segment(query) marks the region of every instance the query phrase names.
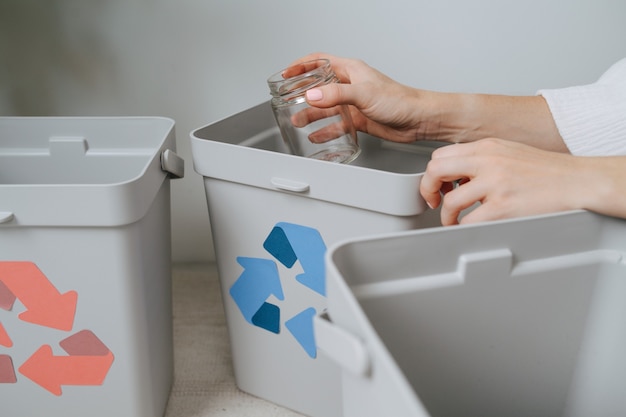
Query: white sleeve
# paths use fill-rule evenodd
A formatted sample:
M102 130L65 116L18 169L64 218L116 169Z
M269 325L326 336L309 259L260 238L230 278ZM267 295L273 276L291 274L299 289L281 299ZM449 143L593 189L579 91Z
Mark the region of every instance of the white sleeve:
M626 155L626 57L613 65L596 83L560 89L549 89L537 91L546 100L561 135L571 153L575 155Z

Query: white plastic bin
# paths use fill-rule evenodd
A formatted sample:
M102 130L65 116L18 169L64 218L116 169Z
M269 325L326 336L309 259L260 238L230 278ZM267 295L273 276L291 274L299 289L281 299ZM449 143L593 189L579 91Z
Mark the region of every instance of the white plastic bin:
M172 350L169 177L182 175L182 160L175 155L174 121L163 118L7 118L0 118L0 415L15 417L51 416L130 417L156 417L163 416L171 385L173 366Z
M328 320L321 315L314 320L319 349L343 367L344 417L394 416L399 417L466 417L591 416L614 417L626 415L624 391L626 380L626 221L579 211L477 225L442 228L345 241L330 248L327 255L328 279Z
M287 155L269 103L262 104L192 132L191 143L195 170L203 176L233 358L236 382L242 390L307 415L319 417L338 416L341 411L341 391L338 366L318 355L312 327L313 316L326 308L324 265L324 253L328 245L342 238L440 225L438 213L428 209L419 195L419 183L433 147L429 145L396 145L365 135L358 136L362 154L350 166Z

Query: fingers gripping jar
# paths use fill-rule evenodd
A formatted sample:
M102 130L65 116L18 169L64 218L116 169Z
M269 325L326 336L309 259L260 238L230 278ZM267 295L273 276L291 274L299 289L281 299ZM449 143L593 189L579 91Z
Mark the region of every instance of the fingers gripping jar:
M269 77L267 81L272 95L271 106L282 136L292 153L296 155L333 162L348 163L356 159L360 152L357 142L356 132L347 105L341 105L325 109L309 106L304 96L307 90L332 83L340 83L329 62L326 58L302 63L285 69Z

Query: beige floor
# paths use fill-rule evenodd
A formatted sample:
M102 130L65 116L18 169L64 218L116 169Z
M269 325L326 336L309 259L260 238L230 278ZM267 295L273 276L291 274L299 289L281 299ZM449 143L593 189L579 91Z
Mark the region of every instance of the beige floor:
M179 264L174 266L173 283L175 374L173 387L166 412L165 417L197 417L220 416L255 417L294 417L302 415L244 393L236 387L233 375L227 332L216 269L213 264Z

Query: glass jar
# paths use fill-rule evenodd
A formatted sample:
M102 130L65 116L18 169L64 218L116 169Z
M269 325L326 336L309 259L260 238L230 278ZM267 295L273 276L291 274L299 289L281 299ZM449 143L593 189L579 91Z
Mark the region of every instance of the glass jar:
M282 137L293 154L305 157L340 163L348 163L354 160L360 153L357 141L356 131L353 125L349 110L345 104L325 109L313 107L306 102L305 95L307 90L332 83L340 83L332 68L329 59L319 59L292 66L274 74L267 80L272 97L271 104L276 121L280 129Z

